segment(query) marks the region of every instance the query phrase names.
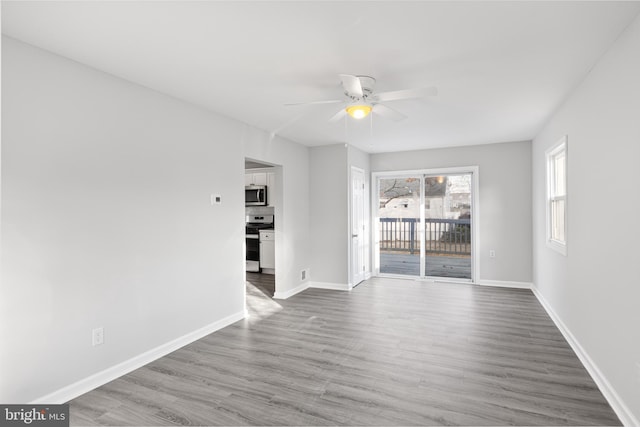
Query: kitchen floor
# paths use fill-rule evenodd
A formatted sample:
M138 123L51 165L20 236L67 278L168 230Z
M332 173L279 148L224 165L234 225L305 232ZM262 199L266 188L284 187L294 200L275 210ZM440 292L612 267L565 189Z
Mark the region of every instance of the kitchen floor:
M273 297L275 290L275 275L246 272L246 308L249 316L247 320L251 323L256 323L280 311L282 307Z
M256 292L260 292L264 295L269 297L273 297L275 290L275 275L250 272L246 272L246 276L247 294L255 294Z

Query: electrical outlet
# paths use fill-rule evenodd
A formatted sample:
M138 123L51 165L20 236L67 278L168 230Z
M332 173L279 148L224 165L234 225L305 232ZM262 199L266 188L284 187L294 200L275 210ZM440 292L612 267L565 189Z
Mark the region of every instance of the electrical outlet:
M215 205L223 203L222 202L221 195L216 194L212 194L211 197L211 205Z
M306 270L302 270L301 273L301 280L305 280L306 278Z
M496 253L495 250L490 250L489 252L489 256L490 258L494 258L496 257Z
M92 346L95 346L103 344L104 340L104 329L101 327L92 330Z

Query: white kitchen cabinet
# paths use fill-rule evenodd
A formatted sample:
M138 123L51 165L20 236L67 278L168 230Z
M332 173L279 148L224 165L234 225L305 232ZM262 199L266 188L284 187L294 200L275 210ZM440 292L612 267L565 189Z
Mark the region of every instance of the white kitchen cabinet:
M268 185L267 182L267 173L263 172L259 172L255 173L246 173L245 176L245 185Z
M276 190L275 183L275 173L271 172L267 173L267 202L268 206L275 206L275 188Z
M260 230L259 235L260 233L259 243L260 241L260 266L262 269L275 270L275 232L272 230Z

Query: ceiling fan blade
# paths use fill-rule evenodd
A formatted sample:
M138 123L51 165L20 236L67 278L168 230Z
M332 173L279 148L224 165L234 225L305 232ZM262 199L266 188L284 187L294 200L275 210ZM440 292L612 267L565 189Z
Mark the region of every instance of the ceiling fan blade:
M362 86L360 80L357 76L352 75L340 74L339 76L342 82L343 87L348 94L359 97L359 98L363 97L363 91Z
M324 100L322 101L305 102L299 103L289 103L283 104L286 106L292 106L311 105L328 104L344 102L344 100Z
M384 92L375 94L376 99L383 102L405 99L418 98L429 96L435 96L439 93L436 87L427 87L423 88L410 89L394 91Z
M395 121L400 121L404 120L408 117L394 109L382 104L375 104L372 111L387 119Z
M339 121L341 119L347 114L345 108L341 108L336 114L329 119L330 124L331 123Z

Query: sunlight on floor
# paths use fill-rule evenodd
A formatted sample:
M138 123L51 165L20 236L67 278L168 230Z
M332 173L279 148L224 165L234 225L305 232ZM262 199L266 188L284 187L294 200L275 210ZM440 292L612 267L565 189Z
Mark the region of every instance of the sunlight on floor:
M247 288L247 297L246 301L248 314L248 320L251 322L259 321L268 317L282 310L282 306L273 300L270 295L258 286L254 285L251 281L247 280L246 284Z

